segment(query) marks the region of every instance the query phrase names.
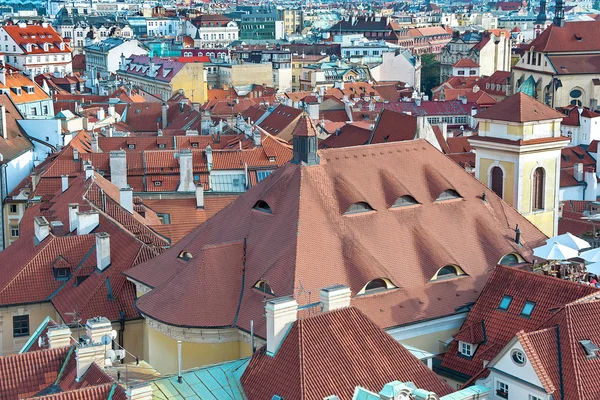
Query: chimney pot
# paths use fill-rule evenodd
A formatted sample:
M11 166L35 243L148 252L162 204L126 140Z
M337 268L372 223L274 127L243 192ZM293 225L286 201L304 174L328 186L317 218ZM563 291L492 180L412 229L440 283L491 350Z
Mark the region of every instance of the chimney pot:
M97 268L102 271L108 267L111 263L110 239L110 235L105 232L100 233L96 233L96 248Z
M290 326L296 321L297 317L298 304L292 297L283 297L270 300L265 304L267 333L267 353L273 355L276 353L282 342Z
M320 299L322 311L326 312L350 306L351 295L351 291L349 287L344 285L335 285L321 289L320 294Z

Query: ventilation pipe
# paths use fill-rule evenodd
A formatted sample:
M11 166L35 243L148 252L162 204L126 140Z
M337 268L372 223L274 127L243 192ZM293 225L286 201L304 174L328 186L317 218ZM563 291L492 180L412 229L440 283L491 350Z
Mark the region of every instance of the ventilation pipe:
M179 339L179 341L177 341L178 351L178 383L182 383L183 382L182 373L182 343Z

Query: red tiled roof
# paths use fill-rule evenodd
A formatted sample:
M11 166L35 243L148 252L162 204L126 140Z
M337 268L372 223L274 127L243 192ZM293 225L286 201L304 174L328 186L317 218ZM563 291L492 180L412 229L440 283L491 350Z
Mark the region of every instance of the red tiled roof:
M550 317L556 309L566 304L598 291L596 288L547 276L526 272L514 267L497 266L493 272L459 332L449 347L442 361L442 366L469 376L476 374L483 367L485 361L491 361L506 344L521 330L528 332L536 328ZM458 354L458 340L465 340L465 327L475 326L482 323L485 340L478 345L471 360ZM535 303L533 311L528 318L520 315L526 301ZM498 309L504 295L513 297L508 309L505 311Z
M302 305L309 301L297 288L316 288L339 283L349 285L355 294L368 282L376 277L385 276L401 288L377 295L356 297L353 305L372 316L379 326L386 327L454 313L456 308L475 299L483 286L490 269L505 254L516 251L529 260L532 248L546 237L515 210L490 193L485 204L480 199L484 186L425 141L417 140L319 151L320 165L288 164L273 173L158 257L127 272L128 276L155 289L138 300L137 305L142 313L167 323L182 326L220 326L233 324L235 313L213 313L212 309L236 310L238 299L231 295L233 286L241 285L242 259L231 259L231 252L218 250L219 246L247 240L245 289L236 325L248 330L250 320L254 319L257 335L264 335L262 296L250 288L260 279L266 279L277 296L294 295ZM438 282L429 282L438 269L447 264L459 264L469 276ZM389 209L399 196L411 194L422 205L408 209ZM377 211L353 216L343 215L349 206L360 201L366 201ZM464 199L445 202L434 202L440 193L450 188L456 190ZM523 245L518 247L512 239L516 222L522 231ZM259 200L265 201L272 210L271 214L252 209ZM181 251L189 251L194 258L186 263L177 257ZM200 301L205 302L205 307L182 307ZM325 273L314 268L315 263L328 266ZM213 284L206 286L208 282L223 282L226 275L228 285ZM393 247L383 246L392 236L395 242ZM437 228L445 224L453 225L452 231ZM200 268L206 275L199 282L197 272ZM476 243L469 252L461 251L470 243ZM365 224L370 227L368 236L363 235ZM219 267L205 268L205 262ZM173 269L164 269L164 264L173 265ZM429 243L425 251L422 242Z
M26 138L17 121L23 118L15 105L7 94L2 94L0 97L0 104L5 107L7 134L8 139L4 139L4 137L0 134L0 153L2 157L0 164L5 164L11 161L27 151L32 150L34 145Z
M363 145L368 143L372 133L371 129L361 127L348 123L339 128L331 135L325 139L319 142L320 148L331 148L355 146Z
M477 114L475 117L479 119L486 119L513 122L528 122L548 120L562 118L563 114L527 95L522 92L519 92Z
M356 308L350 307L319 314L298 320L292 325L276 354L272 356L266 354L266 345L255 353L240 380L245 394L249 400L270 399L275 395L291 400L310 399L322 399L333 394L342 399L350 399L356 387L361 386L376 392L387 383L396 380L413 382L417 387L434 392L441 397L454 391L424 364Z
M259 124L260 127L272 135L280 137L284 140L289 141L292 139L292 132L299 118L303 111L299 109L280 104Z
M383 109L376 124L371 141L372 144L399 141L413 140L417 133L417 116L405 114L386 109Z
M565 22L564 26L560 27L553 24L550 25L530 43L529 48L535 48L535 51L548 53L573 52L600 51L600 43L596 38L600 37L600 21L573 21L571 22Z
M478 64L471 59L469 58L464 58L457 61L454 65L453 63L453 67L460 68L478 68L480 64Z
M60 43L64 43L63 39L51 25L46 23L45 26L38 24L27 25L26 27L20 27L19 24L11 25L6 24L1 27L17 44L21 49L24 54L50 54L71 53L71 49L65 43L63 51L59 48ZM27 51L26 44L32 44L32 51ZM50 45L46 51L43 46L44 42Z

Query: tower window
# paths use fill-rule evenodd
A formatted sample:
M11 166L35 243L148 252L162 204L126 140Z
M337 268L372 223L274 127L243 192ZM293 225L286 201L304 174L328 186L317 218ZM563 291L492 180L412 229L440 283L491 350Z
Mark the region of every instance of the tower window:
M491 169L491 190L501 198L503 198L503 190L504 178L504 174L501 168L496 166Z
M543 168L539 167L534 171L532 186L532 211L540 210L544 209L545 179L545 172Z

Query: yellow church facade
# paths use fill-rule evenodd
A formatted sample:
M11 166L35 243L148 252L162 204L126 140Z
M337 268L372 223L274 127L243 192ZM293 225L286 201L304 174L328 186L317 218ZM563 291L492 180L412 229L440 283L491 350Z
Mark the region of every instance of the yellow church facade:
M562 114L522 93L519 93L476 115L479 122L479 135L468 139L476 152L476 163L475 172L476 178L486 185L495 193L516 209L548 236L557 235L561 149L569 143L569 139L561 136L560 129Z

